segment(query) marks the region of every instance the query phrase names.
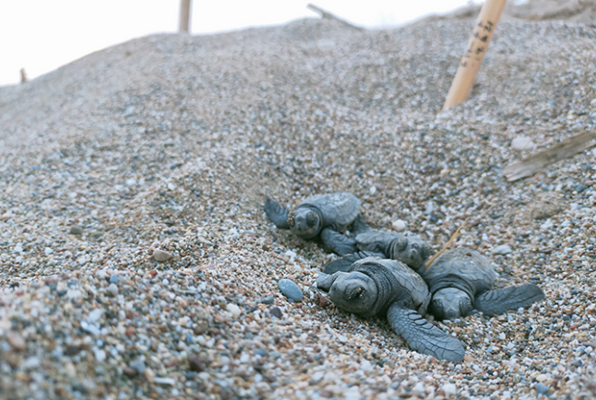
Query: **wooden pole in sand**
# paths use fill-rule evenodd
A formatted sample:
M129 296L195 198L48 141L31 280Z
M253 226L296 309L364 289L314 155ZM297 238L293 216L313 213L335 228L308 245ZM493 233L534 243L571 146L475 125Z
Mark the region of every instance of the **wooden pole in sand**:
M447 109L467 98L471 90L476 75L485 54L505 4L507 0L486 0L480 12L467 48L460 61L459 67L455 76L443 107L443 110Z
M189 33L190 23L191 0L180 0L180 9L179 32L181 33Z

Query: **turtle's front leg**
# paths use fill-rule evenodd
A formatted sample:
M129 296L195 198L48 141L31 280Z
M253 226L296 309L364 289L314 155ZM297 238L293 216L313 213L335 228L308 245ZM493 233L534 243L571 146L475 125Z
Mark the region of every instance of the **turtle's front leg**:
M431 355L440 360L444 360L454 362L461 362L464 357L465 351L458 339L450 336L429 322L416 311L405 307L395 302L389 309L387 313L387 317L390 324L396 333L402 337L412 349L423 354Z
M343 256L358 251L355 239L346 237L346 236L330 228L324 228L321 233L321 238L325 246L338 255Z
M265 206L264 204L264 210L269 220L276 225L277 228L282 229L290 229L290 226L288 222L288 217L289 211L287 208L283 207L273 200L266 196Z

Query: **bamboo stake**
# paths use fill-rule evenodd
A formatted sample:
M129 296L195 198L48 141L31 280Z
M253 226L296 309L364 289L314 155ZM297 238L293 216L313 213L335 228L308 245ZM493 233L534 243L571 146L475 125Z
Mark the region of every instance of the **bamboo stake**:
M190 26L190 22L191 0L180 0L180 9L179 32L181 33L189 33Z
M486 0L480 12L467 48L460 60L459 67L455 76L443 107L443 111L466 99L470 92L475 78L487 49L505 4L507 0Z

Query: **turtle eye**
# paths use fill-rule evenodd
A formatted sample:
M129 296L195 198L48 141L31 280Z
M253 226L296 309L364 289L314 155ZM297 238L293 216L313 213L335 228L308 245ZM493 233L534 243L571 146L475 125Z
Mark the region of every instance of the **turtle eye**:
M408 239L404 237L397 239L397 241L396 246L398 251L403 251L407 248L408 244Z
M306 217L306 221L308 226L311 227L315 226L315 225L317 221L317 215L313 212L312 211L308 213Z

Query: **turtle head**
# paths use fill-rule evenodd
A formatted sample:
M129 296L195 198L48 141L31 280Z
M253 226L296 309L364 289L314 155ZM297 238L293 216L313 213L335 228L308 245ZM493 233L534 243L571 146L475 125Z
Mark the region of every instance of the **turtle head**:
M403 262L411 268L417 270L425 266L426 261L430 255L432 251L429 245L418 236L416 234L411 236L403 236L393 241L390 246L390 252L391 258Z
M471 312L473 308L471 299L467 293L461 290L454 288L445 288L439 290L434 294L428 310L438 320L450 319L450 320L466 316Z
M326 281L327 285L318 284L319 288L328 289L330 299L335 305L344 310L361 315L367 315L371 313L375 304L377 297L377 287L374 281L364 273L354 271L349 273L343 272L338 272L329 276Z
M309 239L313 238L321 231L322 225L322 217L314 210L307 207L300 207L289 214L288 221L291 230L297 235L305 239Z

